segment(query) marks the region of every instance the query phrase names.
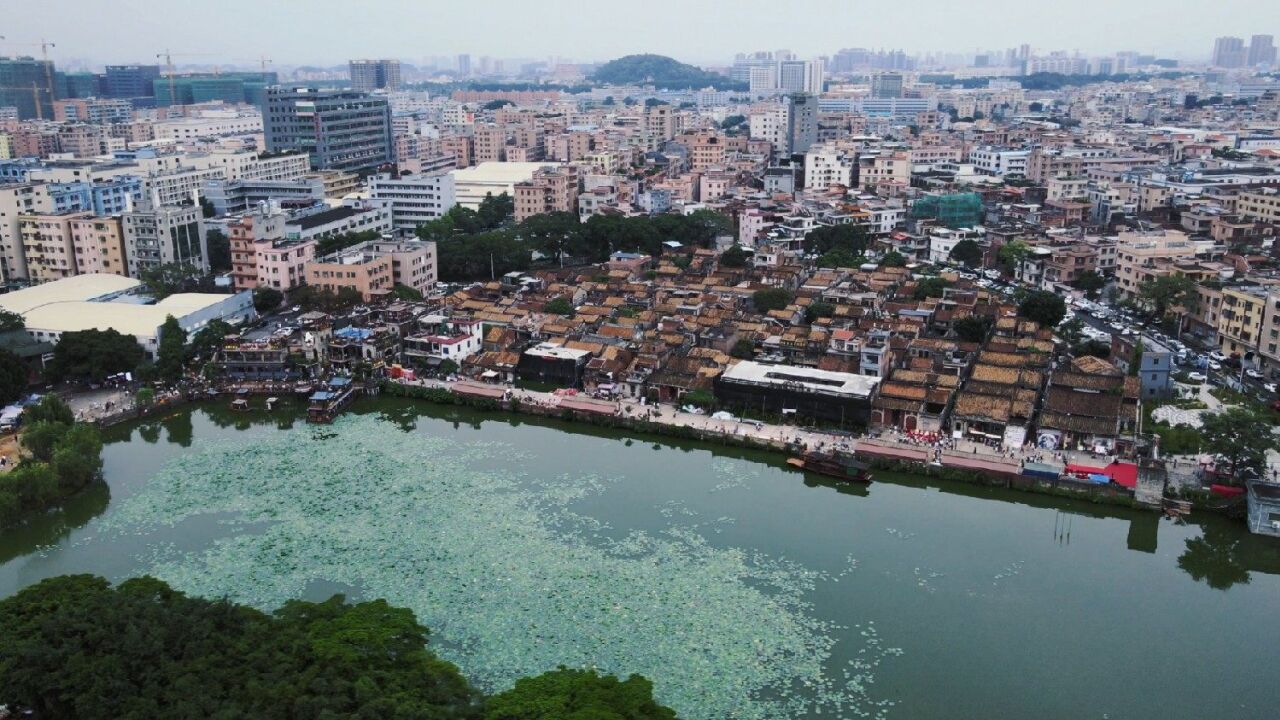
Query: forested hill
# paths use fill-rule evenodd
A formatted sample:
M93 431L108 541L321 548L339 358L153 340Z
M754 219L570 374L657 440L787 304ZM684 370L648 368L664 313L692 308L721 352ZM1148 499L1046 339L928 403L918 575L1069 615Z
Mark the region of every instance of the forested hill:
M719 89L745 89L742 83L736 83L722 75L705 71L699 68L665 56L650 54L628 55L614 60L601 66L592 76L593 82L609 84L652 84L658 88L673 89L700 89L713 86Z

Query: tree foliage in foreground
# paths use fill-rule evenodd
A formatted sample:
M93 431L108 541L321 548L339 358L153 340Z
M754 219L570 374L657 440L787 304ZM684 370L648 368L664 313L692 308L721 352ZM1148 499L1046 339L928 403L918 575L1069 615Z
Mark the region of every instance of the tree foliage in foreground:
M1055 328L1065 316L1067 308L1065 301L1062 297L1052 292L1040 290L1028 293L1019 305L1018 314L1039 323L1042 327L1050 329Z
M113 329L102 330L91 329L64 333L55 347L52 359L46 367L46 377L53 382L68 380L81 380L100 382L109 376L117 373L135 370L145 357L143 351L134 336L124 335Z
M33 711L35 717L128 720L158 718L355 718L373 720L562 720L673 720L675 713L653 701L651 683L635 674L625 681L591 672L562 669L518 681L514 688L488 699L471 687L452 664L440 659L427 647L428 632L408 610L378 600L349 605L340 594L322 603L292 601L270 614L226 601L189 597L150 577L128 580L114 587L98 576L76 575L47 579L0 602L0 703Z
M1253 407L1230 407L1219 413L1205 413L1202 417L1201 433L1206 449L1223 458L1223 464L1233 480L1242 481L1262 474L1266 466L1266 454L1268 450L1280 449L1280 444L1272 430L1270 419L1263 410Z

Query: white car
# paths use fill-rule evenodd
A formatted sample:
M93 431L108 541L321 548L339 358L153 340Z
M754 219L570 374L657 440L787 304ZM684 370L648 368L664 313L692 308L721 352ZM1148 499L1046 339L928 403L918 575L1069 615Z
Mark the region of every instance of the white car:
M1219 362L1223 361L1227 358L1222 352L1218 351L1214 351L1209 354L1210 359Z
M1273 382L1263 383L1263 388L1268 392L1273 394L1277 393L1277 384Z
M1192 372L1187 375L1191 381L1196 382L1202 383L1208 378L1205 374L1198 372Z
M1208 364L1209 369L1215 372L1220 372L1222 369L1222 364L1215 360L1211 360Z
M1262 379L1262 374L1254 369L1248 369L1244 371L1246 376L1252 379Z

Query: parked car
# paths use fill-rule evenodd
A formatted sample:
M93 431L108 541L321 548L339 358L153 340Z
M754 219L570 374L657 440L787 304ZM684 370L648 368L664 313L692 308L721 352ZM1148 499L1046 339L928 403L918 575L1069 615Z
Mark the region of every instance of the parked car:
M1272 382L1268 382L1263 384L1263 388L1268 392L1274 394L1277 392L1277 387L1276 383Z
M1207 380L1207 376L1200 372L1192 372L1187 375L1189 379L1194 382L1202 383Z
M1245 370L1245 375L1250 378L1259 380L1263 378L1263 375L1255 369L1250 368L1250 369Z
M1209 358L1214 361L1220 362L1226 359L1226 355L1219 351L1216 350L1209 353Z
M1220 372L1222 369L1222 364L1215 360L1211 360L1208 364L1209 369L1215 372Z

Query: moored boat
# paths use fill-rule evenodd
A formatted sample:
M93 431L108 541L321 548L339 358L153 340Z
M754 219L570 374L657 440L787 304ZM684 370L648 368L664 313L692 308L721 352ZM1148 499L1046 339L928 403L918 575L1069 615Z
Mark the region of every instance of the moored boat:
M810 452L798 457L792 457L787 460L787 464L808 472L812 472L855 482L870 482L871 476L867 464L847 455Z

